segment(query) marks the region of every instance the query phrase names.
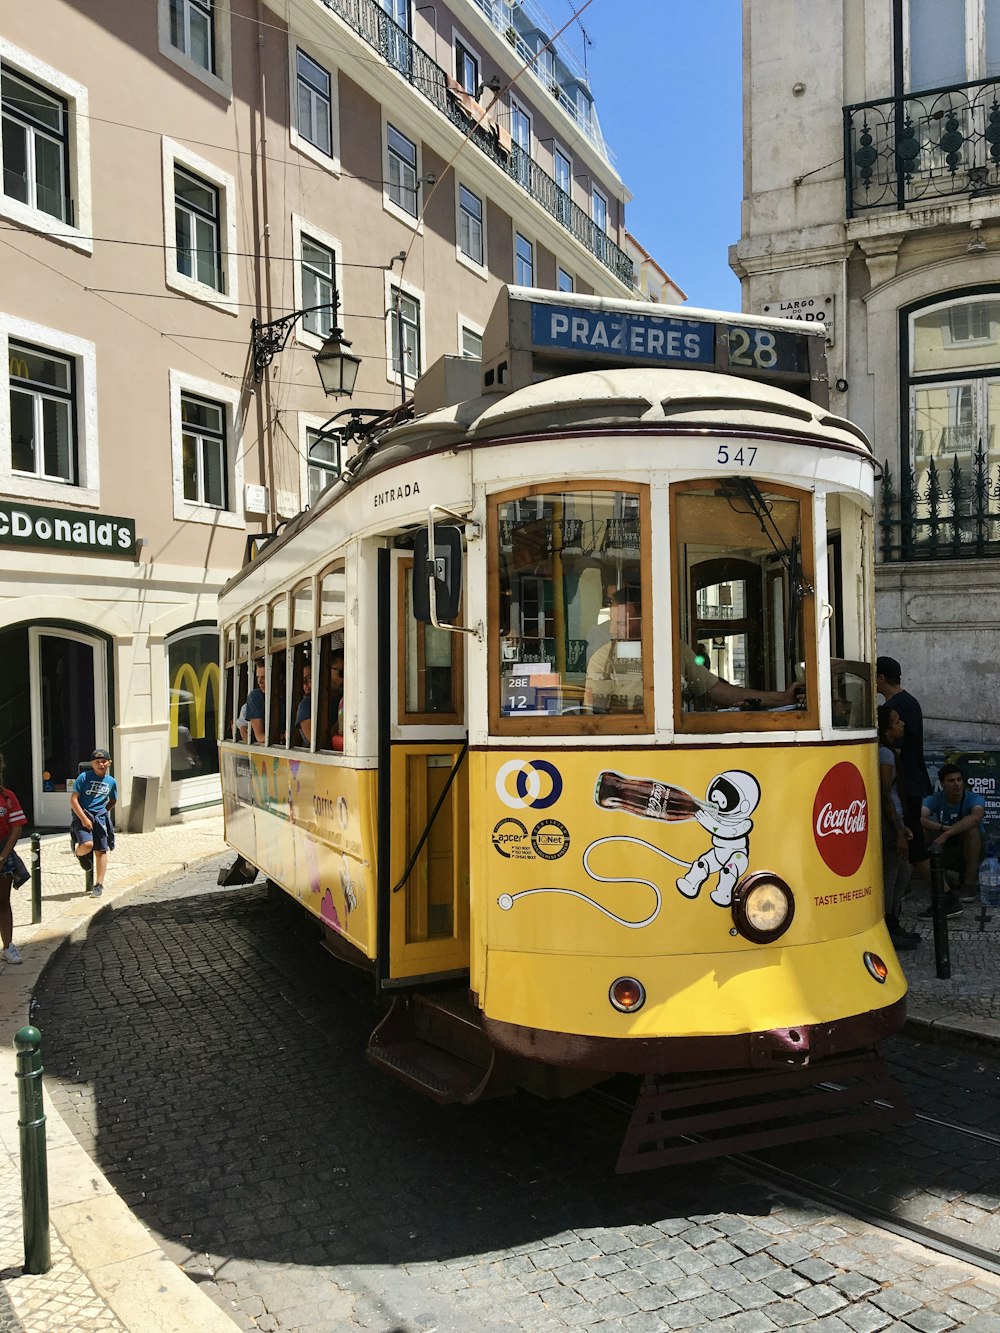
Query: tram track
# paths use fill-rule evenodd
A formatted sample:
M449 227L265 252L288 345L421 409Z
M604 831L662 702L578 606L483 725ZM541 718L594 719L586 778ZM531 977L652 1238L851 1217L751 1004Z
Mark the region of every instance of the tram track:
M922 1222L903 1217L890 1209L828 1185L753 1153L738 1153L720 1156L716 1161L727 1163L757 1181L779 1187L805 1200L818 1203L932 1250L945 1257L968 1263L984 1271L1000 1276L1000 1251L979 1245ZM962 1136L1000 1148L1000 1134L951 1121L928 1112L914 1111L913 1123L924 1124L953 1136ZM630 1103L610 1092L597 1088L585 1093L627 1119L634 1109ZM691 1134L680 1136L693 1143L707 1142L707 1136ZM824 1083L817 1086L836 1091L837 1084Z

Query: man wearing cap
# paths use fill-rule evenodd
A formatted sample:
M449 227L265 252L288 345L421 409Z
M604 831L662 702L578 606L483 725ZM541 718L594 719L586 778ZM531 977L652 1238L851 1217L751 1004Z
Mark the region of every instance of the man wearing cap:
M109 772L111 759L107 750L100 748L94 750L91 759L91 771L80 774L71 788L70 802L73 813L71 823L71 838L81 866L85 871L95 867L92 895L97 898L102 892L108 851L115 848L115 833L110 814L117 800L117 784Z

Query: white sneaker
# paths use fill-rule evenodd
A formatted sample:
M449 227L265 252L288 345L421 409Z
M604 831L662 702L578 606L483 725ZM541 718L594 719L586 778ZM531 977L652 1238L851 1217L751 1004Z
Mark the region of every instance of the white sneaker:
M91 892L93 897L101 897L103 890L103 884L99 883L95 883L92 888Z
M0 951L0 961L12 964L20 964L23 962L22 955L14 943Z

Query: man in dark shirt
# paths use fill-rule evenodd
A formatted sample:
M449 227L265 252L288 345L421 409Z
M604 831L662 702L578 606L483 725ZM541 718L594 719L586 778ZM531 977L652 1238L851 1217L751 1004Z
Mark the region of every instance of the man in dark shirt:
M929 881L929 863L921 817L921 808L924 797L931 793L932 787L923 758L923 717L919 702L901 687L901 668L899 662L889 656L879 656L876 663L876 689L906 725L899 747L899 787L904 809L904 821L912 836L909 846L909 859L925 881Z

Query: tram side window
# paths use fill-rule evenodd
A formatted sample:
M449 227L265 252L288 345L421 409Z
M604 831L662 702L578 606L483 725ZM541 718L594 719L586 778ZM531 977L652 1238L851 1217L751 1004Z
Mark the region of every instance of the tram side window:
M292 717L291 746L311 748L313 724L313 681L312 658L313 610L312 581L299 585L292 593L292 630L290 639L292 655L292 679L291 683Z
M565 719L558 730L641 731L652 726L651 608L643 604L642 552L646 543L643 490L594 490L536 492L496 502L498 656L495 695L497 718L538 726L538 719Z
M738 730L815 725L815 686L812 677L812 632L806 633L813 616L809 496L776 486L759 487L750 478L735 478L683 484L673 487L674 581L677 616L675 631L675 692L680 730Z
M245 713L246 703L251 686L251 674L249 654L250 632L248 619L244 619L239 622L237 633L237 653L234 700L235 716L233 723L232 739L246 742L248 736Z
M874 695L872 661L872 593L869 582L872 557L873 526L871 516L847 495L829 495L827 501L827 564L829 596L832 611L829 621L831 673L832 726L844 728L869 728L874 726Z
M400 611L398 623L404 646L401 657L400 720L411 723L428 718L439 723L450 719L460 724L463 713L463 661L461 636L416 620L412 609L413 561L405 560L400 562Z
M268 722L267 733L268 743L273 746L285 746L287 742L287 601L283 596L273 601L269 609L268 618L269 631L268 638L270 657L270 680L268 694Z
M236 642L234 628L227 628L223 634L224 690L224 696L219 725L219 739L227 740L231 738L235 725L237 684Z
M345 723L344 715L346 575L342 561L320 575L319 596L319 620L318 669L312 681L314 719L316 731L315 746L317 750L340 752L344 749Z

